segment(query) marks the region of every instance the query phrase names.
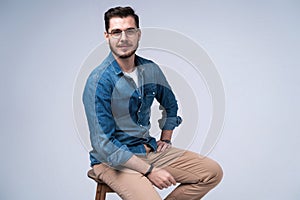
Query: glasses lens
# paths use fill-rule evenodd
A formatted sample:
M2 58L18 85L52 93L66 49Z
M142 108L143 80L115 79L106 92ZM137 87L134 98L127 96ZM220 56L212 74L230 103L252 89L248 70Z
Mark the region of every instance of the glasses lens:
M135 36L135 33L136 35L138 29L134 28L128 28L130 29L124 30L124 32L127 37L131 37ZM112 30L111 33L110 33L113 38L117 39L121 37L123 31L121 30Z
M115 30L111 32L112 37L117 38L119 38L121 36L122 32L121 30Z
M126 35L130 37L135 35L136 31L136 29L128 29L125 31Z

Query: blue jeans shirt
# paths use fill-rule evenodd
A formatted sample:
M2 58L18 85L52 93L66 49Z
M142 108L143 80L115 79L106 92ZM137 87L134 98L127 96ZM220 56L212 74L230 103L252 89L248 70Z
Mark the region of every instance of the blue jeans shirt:
M90 152L91 165L98 164L103 162L115 167L122 165L134 155L146 155L144 144L148 144L154 152L157 148L156 139L150 136L149 132L150 126L150 118L151 106L155 98L160 104L160 108L162 111L162 118L158 120L161 130L172 130L182 122L181 118L177 114L178 106L174 95L164 75L157 64L149 60L143 58L136 55L135 62L138 72L138 79L140 87L137 87L133 79L125 76L111 52L106 59L91 73L87 80L83 95L83 101L89 127L92 149Z

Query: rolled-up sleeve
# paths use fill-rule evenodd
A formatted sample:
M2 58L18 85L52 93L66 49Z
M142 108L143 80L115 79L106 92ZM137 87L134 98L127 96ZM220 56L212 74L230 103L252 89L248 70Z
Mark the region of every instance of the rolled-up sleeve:
M175 116L177 117L162 117L162 118L158 120L160 129L165 130L173 130L178 126L181 124L182 120L183 119L179 116Z

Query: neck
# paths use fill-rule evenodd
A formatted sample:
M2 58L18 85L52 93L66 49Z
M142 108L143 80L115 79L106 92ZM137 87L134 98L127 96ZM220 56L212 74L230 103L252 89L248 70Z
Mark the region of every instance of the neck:
M117 62L122 70L122 71L127 72L132 72L134 70L135 66L135 55L133 55L127 58L125 58L115 57Z

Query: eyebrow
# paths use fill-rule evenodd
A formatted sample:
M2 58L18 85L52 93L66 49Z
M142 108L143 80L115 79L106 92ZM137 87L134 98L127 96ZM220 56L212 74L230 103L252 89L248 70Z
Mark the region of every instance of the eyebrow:
M114 31L121 31L123 30L116 28L118 29L112 29L111 32ZM137 29L135 27L130 27L124 30Z

